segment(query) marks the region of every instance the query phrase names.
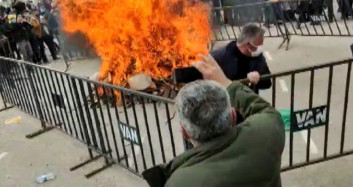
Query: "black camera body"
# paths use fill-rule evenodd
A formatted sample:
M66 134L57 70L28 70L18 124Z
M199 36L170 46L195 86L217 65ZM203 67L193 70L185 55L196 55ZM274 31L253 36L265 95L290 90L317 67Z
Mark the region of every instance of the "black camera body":
M188 67L184 68L176 68L173 73L173 80L174 84L185 83L187 83L202 79L203 79L201 72L200 72L194 67Z

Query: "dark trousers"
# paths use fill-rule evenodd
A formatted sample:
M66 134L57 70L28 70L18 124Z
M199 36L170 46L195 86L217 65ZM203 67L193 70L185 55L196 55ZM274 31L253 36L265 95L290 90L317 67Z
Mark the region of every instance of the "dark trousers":
M56 59L57 58L56 53L55 47L54 44L53 37L49 35L45 36L40 37L42 38L38 38L40 48L40 52L43 60L44 62L48 62L47 56L46 56L45 52L45 48L44 43L46 44L50 52L52 57L54 58L52 59Z
M333 0L324 0L324 3L325 5L328 9L328 17L330 22L333 22L334 13L333 8Z
M346 18L352 14L352 8L353 0L340 0L339 3L339 4L341 8L342 18Z
M18 49L15 41L10 39L10 44L12 52L12 54L16 54L17 59L21 59L21 55L20 54L19 49Z
M33 52L33 62L35 63L39 63L41 59L39 44L36 36L32 36L34 37L31 37L29 41Z

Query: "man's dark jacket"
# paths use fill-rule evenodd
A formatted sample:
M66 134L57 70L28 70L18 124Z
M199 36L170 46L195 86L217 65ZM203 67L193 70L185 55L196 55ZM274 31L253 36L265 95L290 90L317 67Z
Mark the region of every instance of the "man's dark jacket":
M235 77L238 77L239 71L243 71L243 70L239 68L239 61L235 51L236 45L236 41L232 41L234 42L231 42L227 45L211 52L211 54L215 59L218 63L227 77L228 78L232 80L236 80ZM266 60L262 54L260 56L251 58L251 60L249 68L250 72L246 72L249 73L255 71L257 71L260 75L264 75L271 74L271 73L267 64ZM259 89L266 89L270 88L272 84L271 79L261 79L257 85L252 87L255 93L258 93ZM240 77L240 79L245 79L248 77Z
M173 187L250 187L281 187L280 173L281 163L281 155L283 151L285 142L284 125L278 112L268 103L263 99L254 93L247 87L237 82L235 82L228 87L228 91L231 101L231 105L239 109L241 114L246 117L245 121L235 127L230 127L226 133L193 149L189 150L178 156L166 165L157 166L143 172L143 176L152 187L158 187L162 186Z
M32 27L28 22L24 22L22 23L13 23L11 24L13 29L14 37L16 42L27 41L30 39L31 31Z

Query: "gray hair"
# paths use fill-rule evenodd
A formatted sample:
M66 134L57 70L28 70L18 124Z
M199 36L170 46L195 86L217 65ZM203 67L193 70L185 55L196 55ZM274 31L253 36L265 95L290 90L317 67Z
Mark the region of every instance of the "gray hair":
M228 93L224 87L217 83L213 81L197 81L188 84L182 88L178 95L176 99L176 104L178 115L179 113L180 122L184 125L185 129L191 137L201 143L209 140L225 132L226 129L230 127L231 123L231 110L230 99Z
M254 24L250 23L250 24L245 25L242 30L240 34L237 39L237 43L239 44L243 44L251 41L255 38L261 36L263 37L265 32L265 30L264 30L258 26Z

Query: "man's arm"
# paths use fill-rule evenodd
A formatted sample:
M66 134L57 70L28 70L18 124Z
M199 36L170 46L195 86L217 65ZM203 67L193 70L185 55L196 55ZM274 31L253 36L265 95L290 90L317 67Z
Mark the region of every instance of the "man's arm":
M260 139L265 140L271 144L278 152L280 154L283 152L285 141L284 124L279 113L267 102L262 98L253 92L247 87L237 82L233 82L227 89L230 96L232 108L233 107L238 110L245 120L242 124L245 126L239 126L239 128L246 129L247 132Z
M258 74L259 72L260 76L266 75L270 75L271 73L270 69L269 68L265 58L262 55L261 60L261 62L259 67L257 68L258 70ZM259 89L267 89L271 87L272 86L272 82L270 78L263 78L265 79L260 79L260 80L256 86Z
M261 113L267 113L279 116L280 115L269 103L259 96L252 91L251 89L244 85L236 81L235 81L227 87L228 93L230 97L232 107L236 108L245 119L253 115Z
M208 80L212 80L217 82L227 88L231 101L231 105L236 108L240 112L243 117L247 118L250 116L261 113L274 114L270 116L275 118L279 121L279 125L283 126L283 122L280 118L280 114L267 102L263 99L257 95L246 86L236 81L233 82L226 77L224 73L215 60L211 55L207 56L201 55L199 56L204 60L199 62L191 64L196 68L203 74L204 79ZM271 117L270 120L274 120Z

